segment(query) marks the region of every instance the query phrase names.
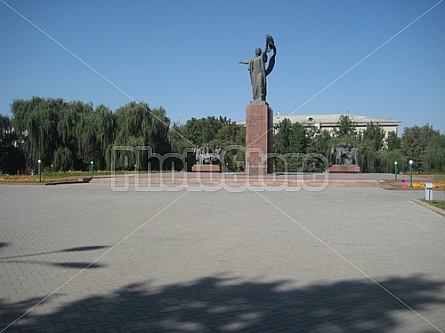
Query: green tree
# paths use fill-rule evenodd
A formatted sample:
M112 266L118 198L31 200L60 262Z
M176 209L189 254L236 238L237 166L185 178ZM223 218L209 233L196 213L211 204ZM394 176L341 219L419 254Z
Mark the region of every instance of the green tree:
M292 124L290 120L286 118L284 118L279 124L279 129L277 133L275 134L274 139L274 149L275 153L281 154L285 154L290 153L292 152L290 143L292 134Z
M398 149L402 148L401 147L401 141L399 137L397 136L396 132L393 131L388 133L387 146L390 151Z
M42 162L43 166L51 164L55 150L57 146L58 133L57 128L58 119L60 111L65 107L65 102L61 99L45 99L37 97L33 97L30 101L22 100L15 100L10 108L13 114L12 123L17 135L18 140L21 144L21 150L25 157L27 168L34 168L39 158Z
M151 110L147 104L143 102L139 103L135 102L131 102L126 105L117 109L115 113L116 117L116 137L114 143L117 146L127 146L135 148L150 147L153 153L163 154L170 151L170 144L168 136L169 130L169 120L166 116L164 108ZM142 170L146 170L149 166L149 159L148 152L143 148L140 152L138 161L135 154L127 152L124 148L117 156L115 163L116 168L133 169L135 166ZM149 167L152 169L157 169L162 167L155 162Z
M362 172L367 173L373 173L380 172L380 157L379 153L375 148L375 142L367 140L369 141L364 141L358 145L359 151L359 164Z
M77 170L88 170L91 161L95 160L94 155L96 140L96 130L93 118L93 107L91 103L87 104L80 101L73 101L68 104L68 107L77 115L77 121L74 130L76 141L74 149L71 150L74 155L74 163L73 168Z
M25 168L25 161L23 156L18 148L17 136L12 126L10 118L6 116L0 115L0 172L10 174L15 174L19 171Z
M173 124L173 125L170 129L169 135L170 141L171 150L172 152L182 154L186 148L193 148L193 144L188 141L185 136L186 135L185 130L185 125L183 125Z
M218 146L223 147L228 145L245 144L245 134L244 127L239 125L234 122L230 120L223 120L221 126L216 134L214 139L211 142L211 146L214 147Z
M219 119L212 116L208 116L210 117L200 119L192 118L186 122L185 129L186 138L196 146L201 147L208 144L215 139L216 135L224 123L221 118Z
M215 139L210 142L210 147L213 149L218 148L222 149L231 146L235 149L226 150L224 154L222 163L230 170L235 171L240 171L242 167L243 163L245 159L245 152L244 148L246 144L246 136L245 127L237 124L229 119L224 118L220 117L220 121L222 125L216 134Z
M211 150L222 149L225 153L221 162L231 170L239 170L245 158L245 128L237 124L226 117L221 116L218 118L211 116L199 119L192 118L182 127L179 130L182 135L173 135L172 140L173 138L176 146L179 142L180 147L194 148L198 147L203 148L208 146ZM235 146L237 145L242 146L244 149L232 149L228 151L224 151L224 147Z
M274 137L275 149L274 147L275 153L282 154L284 155L284 160L278 157L275 161L275 166L277 171L290 171L294 172L299 171L303 171L302 166L303 166L304 154L306 153L309 142L308 134L304 126L299 123L292 124L290 120L285 117L280 123L278 133L276 133Z
M170 119L166 116L166 111L163 107L159 107L151 110L151 136L148 141L152 144L153 151L159 154L163 154L167 153L171 151L170 140L169 141Z
M291 152L296 153L301 153L301 154L305 153L308 145L308 134L304 126L298 122L293 124L292 125L290 140L290 146Z
M334 130L335 134L336 137L344 139L345 138L355 138L357 134L356 129L356 124L349 116L345 115L341 115L338 121L337 126Z
M308 157L306 164L309 168L305 171L316 172L326 172L326 164L322 157L325 157L329 164L330 152L332 146L330 133L326 130L322 130L313 128L308 128L308 139L307 154L317 154L321 156L315 157Z
M361 140L368 143L369 144L374 147L375 151L380 151L382 150L384 145L385 133L383 129L379 126L371 122L362 133Z
M109 162L107 162L106 156L108 156L108 152L114 140L115 133L116 129L116 118L114 113L107 107L103 105L96 106L96 108L91 118L92 128L94 129L93 150L92 155L93 153L92 160L94 161L96 169L110 169Z
M388 173L395 173L395 166L394 162L397 162L397 166L398 172L404 172L409 170L408 160L405 156L400 149L395 149L391 150L387 150L380 152L379 172Z
M445 136L444 134L434 137L425 150L422 155L422 166L423 170L427 173L445 173Z
M421 127L415 126L409 128L405 128L401 140L401 146L402 150L409 159L416 160L423 154L427 147L430 142L431 142L440 135L439 131L434 130L432 126L427 124Z

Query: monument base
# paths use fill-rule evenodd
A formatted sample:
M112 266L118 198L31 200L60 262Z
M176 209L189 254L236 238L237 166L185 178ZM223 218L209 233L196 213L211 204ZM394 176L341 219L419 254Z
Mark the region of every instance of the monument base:
M246 113L246 165L245 170L247 174L258 175L268 174L273 172L273 160L269 156L273 149L272 136L273 117L272 110L266 102L252 102L247 106Z
M329 173L360 173L360 167L355 165L333 165L329 167Z
M219 165L193 165L191 170L193 171L191 172L221 172L221 166Z

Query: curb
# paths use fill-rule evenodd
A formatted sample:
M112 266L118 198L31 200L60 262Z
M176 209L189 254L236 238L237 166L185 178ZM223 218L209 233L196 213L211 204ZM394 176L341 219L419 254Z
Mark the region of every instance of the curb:
M46 183L43 185L57 185L74 184L80 184L91 183L89 182L93 179L90 177L84 177L76 180L68 181L52 182Z
M442 209L429 204L419 199L413 199L410 201L419 205L440 215L443 217L445 217L445 210Z
M206 185L219 185L224 184L230 186L242 186L248 184L256 187L261 186L296 186L319 187L324 185L330 187L379 187L378 181L374 180L356 180L340 179L323 181L307 179L299 179L295 178L291 179L259 179L245 178L241 179L221 178L211 179L213 178L179 178L175 177L171 178L160 178L146 179L148 178L134 179L133 177L121 178L114 178L114 182L119 183L129 182L127 184L152 184L157 185L161 184L176 185L186 185L195 186L203 184ZM93 183L107 183L111 182L111 177L109 178L104 177L100 178L95 178L90 181Z

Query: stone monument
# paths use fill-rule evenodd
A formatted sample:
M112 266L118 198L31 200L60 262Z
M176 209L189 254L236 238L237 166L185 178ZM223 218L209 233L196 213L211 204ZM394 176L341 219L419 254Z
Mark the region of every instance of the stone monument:
M349 144L343 142L333 146L331 150L330 157L330 163L329 172L334 173L360 173L359 160L359 151L357 147L353 147Z
M255 51L255 57L247 61L240 61L241 64L247 64L251 82L253 99L247 107L246 112L246 162L245 169L248 174L263 174L272 173L273 169L273 162L269 155L273 151L272 133L273 119L272 121L273 113L266 100L267 90L267 83L266 78L272 71L275 65L276 49L273 37L266 34L266 43L264 51L258 47ZM269 60L268 55L266 54L273 50L273 54Z
M192 172L221 172L221 150L218 146L213 152L208 145L204 149L197 147L194 149L195 163L192 167Z

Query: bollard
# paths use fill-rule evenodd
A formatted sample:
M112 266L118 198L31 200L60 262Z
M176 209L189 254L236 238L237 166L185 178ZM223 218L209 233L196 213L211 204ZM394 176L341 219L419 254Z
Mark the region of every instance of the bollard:
M433 183L426 183L425 186L425 201L429 201L433 200Z

